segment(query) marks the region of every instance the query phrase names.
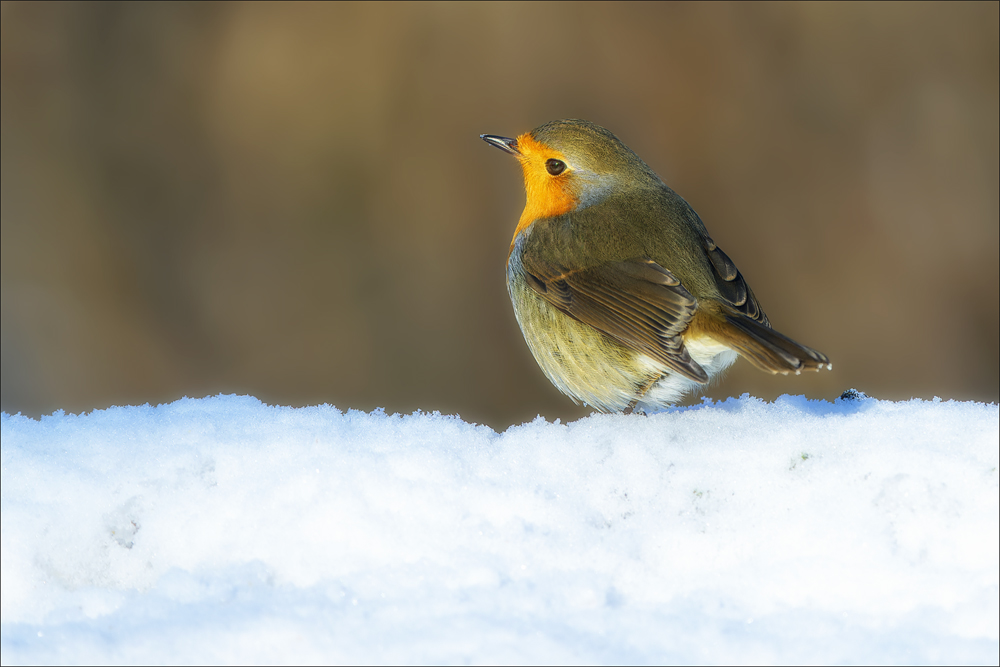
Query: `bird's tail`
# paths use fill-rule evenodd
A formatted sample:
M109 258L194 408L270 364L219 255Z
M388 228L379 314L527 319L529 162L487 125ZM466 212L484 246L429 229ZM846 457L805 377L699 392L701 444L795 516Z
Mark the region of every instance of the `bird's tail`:
M799 373L806 370L832 369L829 358L816 350L800 344L767 326L747 316L726 304L716 302L718 306L702 323L701 328L714 339L736 351L760 370L774 374Z

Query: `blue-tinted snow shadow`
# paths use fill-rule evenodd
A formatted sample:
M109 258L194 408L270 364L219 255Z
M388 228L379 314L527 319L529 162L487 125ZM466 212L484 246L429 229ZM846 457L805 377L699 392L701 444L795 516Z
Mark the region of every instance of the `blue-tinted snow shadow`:
M866 412L876 407L879 401L855 389L850 389L831 402L824 399L810 399L801 395L781 395L772 403L745 393L738 397L731 397L718 402L703 396L701 405L675 406L651 414L670 414L706 410L719 410L731 413L738 413L768 405L772 405L785 411L794 411L802 414L815 416L840 415L848 415Z

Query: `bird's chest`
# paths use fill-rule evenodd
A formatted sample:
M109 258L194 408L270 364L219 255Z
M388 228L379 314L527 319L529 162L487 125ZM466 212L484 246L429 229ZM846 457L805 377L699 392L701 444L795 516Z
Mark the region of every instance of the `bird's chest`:
M516 243L507 263L507 284L515 315L529 349L543 372L558 389L578 401L600 409L619 410L629 403L637 386L643 383L652 371L637 354L594 328L571 317L541 298L529 285L521 259L520 249Z

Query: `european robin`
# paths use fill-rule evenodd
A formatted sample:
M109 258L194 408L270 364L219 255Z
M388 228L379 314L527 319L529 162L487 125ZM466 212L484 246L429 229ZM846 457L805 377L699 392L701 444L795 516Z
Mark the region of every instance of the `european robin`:
M557 120L514 138L481 134L484 141L517 157L522 167L527 200L514 234L507 260L507 284L517 320L534 358L550 381L573 400L605 412L651 411L672 403L691 390L704 385L742 356L763 372L785 374L831 367L828 357L773 330L757 300L732 260L715 244L696 212L611 132L586 120Z

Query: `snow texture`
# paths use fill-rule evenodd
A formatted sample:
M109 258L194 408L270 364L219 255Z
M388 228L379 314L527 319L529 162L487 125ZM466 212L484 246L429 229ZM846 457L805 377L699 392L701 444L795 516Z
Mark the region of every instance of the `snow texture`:
M34 419L2 414L2 663L998 663L998 544L998 406L948 401L883 402L862 396L831 402L785 396L770 404L748 397L647 415L594 415L566 425L538 420L500 432L441 414L388 415L317 407L271 407L251 397L222 396Z

